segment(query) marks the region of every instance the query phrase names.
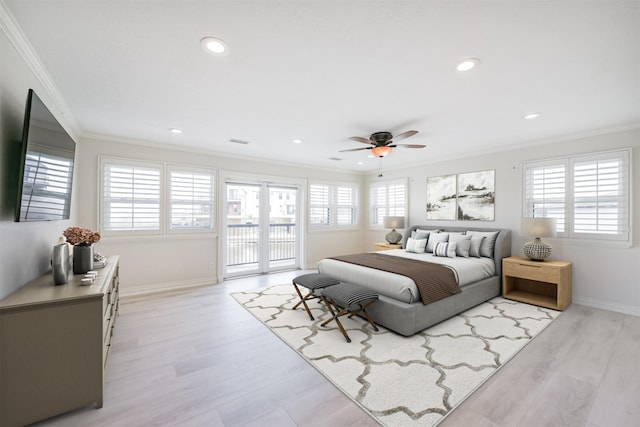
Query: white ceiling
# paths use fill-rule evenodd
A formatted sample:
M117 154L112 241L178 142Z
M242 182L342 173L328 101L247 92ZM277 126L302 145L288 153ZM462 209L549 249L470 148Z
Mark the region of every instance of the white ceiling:
M99 134L308 165L357 171L378 169L381 161L367 157L368 151L338 152L365 145L347 140L351 136L367 136L374 131L402 132L413 128L420 133L402 142L429 146L425 149L396 149L381 162L386 169L503 149L515 145L614 128L637 126L640 121L640 1L273 1L213 1L3 0L47 70L84 135ZM204 53L199 42L205 36L220 37L230 45L230 55L218 58ZM456 72L457 62L470 57L479 58L482 65L467 73ZM521 115L535 111L544 113L538 120L522 120ZM251 141L248 145L230 143L231 138ZM167 129L178 127L185 133L174 136ZM305 141L301 144L292 144L294 137Z

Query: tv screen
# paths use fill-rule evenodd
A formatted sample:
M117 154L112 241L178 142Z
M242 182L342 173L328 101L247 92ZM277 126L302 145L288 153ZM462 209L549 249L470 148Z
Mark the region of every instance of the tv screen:
M44 221L69 219L70 212L75 150L75 142L60 124L32 89L28 93L23 132L21 174L19 197L17 204L16 221Z

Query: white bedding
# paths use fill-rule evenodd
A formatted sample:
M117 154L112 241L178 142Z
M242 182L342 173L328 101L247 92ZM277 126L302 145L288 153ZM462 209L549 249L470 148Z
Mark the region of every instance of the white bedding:
M333 276L345 282L360 284L369 288L380 294L405 302L410 303L421 300L416 286L413 280L405 276L331 259L323 259L318 264L319 272ZM410 253L400 249L383 251L377 253L431 262L447 266L453 270L460 287L495 275L495 267L494 260L490 258L458 257L454 258L436 257L429 253Z

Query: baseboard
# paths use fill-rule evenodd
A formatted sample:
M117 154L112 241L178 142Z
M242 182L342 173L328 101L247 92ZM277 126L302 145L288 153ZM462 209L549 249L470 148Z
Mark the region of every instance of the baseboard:
M573 302L577 304L588 306L596 308L608 310L631 315L640 316L640 307L626 304L622 304L610 303L597 300L590 298L574 298Z
M120 298L135 297L154 293L171 291L182 290L195 287L210 286L216 284L214 278L207 278L209 279L204 279L158 283L137 286L126 288L121 285L120 290Z

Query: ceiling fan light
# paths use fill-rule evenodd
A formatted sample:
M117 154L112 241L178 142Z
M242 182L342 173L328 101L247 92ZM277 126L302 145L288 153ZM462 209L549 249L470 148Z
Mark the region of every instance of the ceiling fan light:
M372 154L377 157L384 157L391 153L392 149L391 147L385 146L380 146L372 149Z

